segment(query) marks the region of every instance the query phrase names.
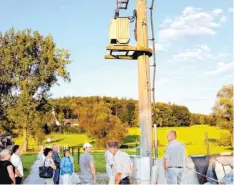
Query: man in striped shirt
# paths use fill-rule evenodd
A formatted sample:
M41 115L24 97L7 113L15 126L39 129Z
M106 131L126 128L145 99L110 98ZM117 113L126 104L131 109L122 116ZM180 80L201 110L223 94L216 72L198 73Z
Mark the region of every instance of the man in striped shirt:
M165 152L164 161L164 165L166 172L167 183L170 184L181 184L181 180L184 167L185 163L185 158L186 154L184 144L176 140L177 136L175 131L169 131L167 138L169 143L166 148Z

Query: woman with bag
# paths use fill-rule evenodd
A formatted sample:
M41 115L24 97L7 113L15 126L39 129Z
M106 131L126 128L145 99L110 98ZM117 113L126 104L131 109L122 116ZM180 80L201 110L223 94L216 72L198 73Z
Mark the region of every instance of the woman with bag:
M60 167L63 184L72 184L72 176L74 171L73 169L73 165L74 167L73 161L70 156L70 151L66 149L65 148L64 153L65 157L63 158L62 158Z
M52 158L52 149L50 148L45 148L43 153L45 157L43 162L43 166L39 168L40 172L40 177L45 179L45 183L48 184L54 184L53 179L53 171L56 170L56 167L54 162Z

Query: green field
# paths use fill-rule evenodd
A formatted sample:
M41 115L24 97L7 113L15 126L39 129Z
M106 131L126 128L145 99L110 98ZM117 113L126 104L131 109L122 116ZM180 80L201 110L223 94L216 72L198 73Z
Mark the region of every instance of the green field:
M208 134L210 149L211 154L213 154L230 151L232 149L229 147L223 147L218 145L218 141L222 135L224 135L228 132L217 127L213 127L205 125L200 126L184 127L162 128L158 128L157 132L158 136L159 152L159 157L163 157L164 150L167 144L166 136L168 131L173 129L177 131L178 139L185 144L188 155L193 155L206 154L205 136L205 132L209 133ZM91 142L97 150L97 148L95 145L95 140L91 140L84 134L51 134L46 136L45 143L46 146L50 146L54 144L58 144L58 145L66 147L71 146L81 146L85 142ZM124 140L123 144L132 147L130 148L135 148L139 141L140 130L137 128L129 128L126 138ZM29 148L38 151L39 147L34 143L30 140ZM23 140L20 138L15 139L15 143L22 145ZM50 138L51 142L47 144L46 139Z
M213 127L205 125L199 126L185 127L163 128L158 128L157 132L159 145L158 151L159 157L163 157L164 151L167 144L166 135L169 130L177 130L178 139L185 144L187 153L188 156L195 155L206 154L205 136L205 132L208 132L209 142L210 154L216 154L224 152L228 152L232 151L231 146L227 147L219 146L218 141L221 135L223 135L228 132L217 127ZM50 138L51 142L48 144L45 139L46 146L50 146L53 144L57 144L64 147L73 146L81 146L85 142L90 142L94 144L94 154L95 164L98 172L105 172L104 161L104 149L98 149L95 146L95 141L90 139L84 134L51 134L46 136L46 139ZM135 146L139 143L139 139L140 131L138 128L129 128L127 136L124 140L124 144L129 146L133 148L126 151L130 154L136 154L136 150ZM34 160L36 155L23 155L23 161L26 172L27 175ZM74 150L75 168L77 172L79 169L78 162L77 149ZM39 146L32 142L30 142L30 147L34 149L38 150ZM15 143L22 145L23 140L20 138L16 138Z

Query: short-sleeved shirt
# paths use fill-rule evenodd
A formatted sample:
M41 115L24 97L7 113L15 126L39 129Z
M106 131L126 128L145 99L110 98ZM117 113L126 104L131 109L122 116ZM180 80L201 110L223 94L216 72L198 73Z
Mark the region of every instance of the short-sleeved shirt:
M12 154L11 159L10 160L13 165L17 168L21 175L21 176L25 175L23 173L23 167L22 162L19 156L15 154ZM15 175L16 177L18 176L16 175Z
M117 173L121 173L121 179L125 179L124 178L131 175L132 171L131 169L133 165L129 155L128 154L124 152L118 151L114 156L114 172Z
M93 156L90 153L86 152L80 156L80 164L79 162L80 168L80 175L82 179L82 180L86 181L90 181L93 180L93 175L91 169L90 164L93 164L94 162Z
M14 167L12 163L9 161L0 161L0 184L12 184L12 181L9 175L8 170L7 171L8 166L12 166L13 167L13 171L14 171Z
M110 166L113 165L113 154L108 150L105 151L105 152L106 166Z
M46 167L48 167L52 165L56 165L55 164L52 158L46 157L45 157L43 162Z
M165 155L164 158L168 159L169 167L184 167L185 163L185 159L186 155L184 144L176 140L172 140L167 146L165 151Z

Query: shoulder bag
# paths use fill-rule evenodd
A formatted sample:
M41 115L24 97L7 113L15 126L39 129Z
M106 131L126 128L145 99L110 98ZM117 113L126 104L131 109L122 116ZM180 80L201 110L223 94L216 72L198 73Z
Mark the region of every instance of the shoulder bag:
M45 166L46 158L43 165L44 166L39 167L39 176L42 178L52 178L53 176L53 170L50 166L48 167Z

